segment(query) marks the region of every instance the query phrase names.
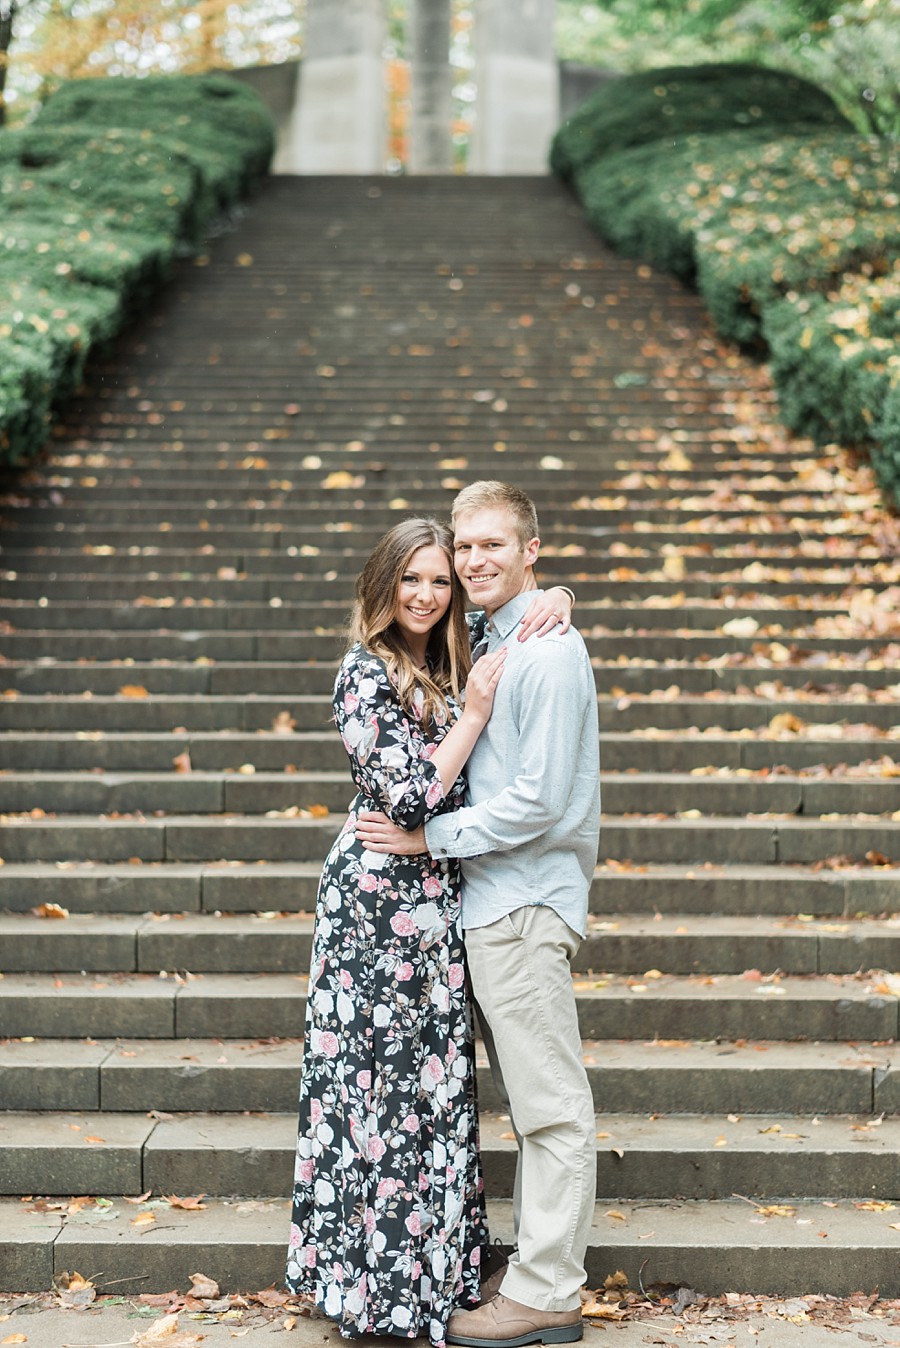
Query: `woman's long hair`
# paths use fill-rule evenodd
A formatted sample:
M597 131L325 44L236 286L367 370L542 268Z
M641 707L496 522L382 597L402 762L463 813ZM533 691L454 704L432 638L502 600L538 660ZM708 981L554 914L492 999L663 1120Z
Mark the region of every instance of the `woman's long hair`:
M379 541L356 582L356 598L351 619L351 642L360 642L372 653L384 660L403 705L411 714L419 714L425 727L430 726L439 712L447 712L447 696L459 698L472 664L463 590L453 568L453 535L447 527L430 518L413 518L398 523ZM401 579L417 549L438 546L446 554L451 586L451 600L446 612L430 632L427 650L429 670L418 670L395 619ZM416 711L417 691L421 691L421 709Z

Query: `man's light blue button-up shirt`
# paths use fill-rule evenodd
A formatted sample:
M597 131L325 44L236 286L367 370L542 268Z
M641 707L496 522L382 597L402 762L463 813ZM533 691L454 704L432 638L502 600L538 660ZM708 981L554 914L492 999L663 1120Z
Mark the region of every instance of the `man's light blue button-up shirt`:
M550 906L579 934L585 933L589 888L597 858L600 802L598 723L595 681L584 642L575 628L519 643L515 633L535 592L527 590L496 611L485 627L489 653L505 643L508 652L489 720L468 760L466 802L462 809L430 819L424 833L431 855L462 858L462 919L465 929L486 926L521 906L539 904Z

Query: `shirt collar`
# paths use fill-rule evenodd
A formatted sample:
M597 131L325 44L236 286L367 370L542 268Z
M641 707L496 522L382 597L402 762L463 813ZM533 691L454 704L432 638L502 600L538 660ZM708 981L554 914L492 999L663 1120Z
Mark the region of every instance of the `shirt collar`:
M521 622L527 609L534 598L543 592L538 589L530 589L515 596L497 610L487 621L486 630L489 634L498 636L501 640L505 639L516 626Z

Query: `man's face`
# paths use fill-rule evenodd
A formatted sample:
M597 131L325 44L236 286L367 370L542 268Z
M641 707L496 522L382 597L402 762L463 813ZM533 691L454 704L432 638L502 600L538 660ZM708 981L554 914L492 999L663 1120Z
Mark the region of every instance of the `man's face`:
M533 568L539 549L539 538L534 538L524 546L520 543L514 517L505 506L471 509L455 519L454 562L456 572L466 590L470 600L490 614L500 608L517 594L535 587Z

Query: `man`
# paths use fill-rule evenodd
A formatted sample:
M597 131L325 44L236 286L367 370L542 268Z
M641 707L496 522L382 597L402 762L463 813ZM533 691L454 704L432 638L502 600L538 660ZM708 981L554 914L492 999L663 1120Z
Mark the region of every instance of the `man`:
M533 573L540 546L534 505L519 488L496 482L475 482L458 494L453 506L455 568L472 602L486 611L485 651L508 648L490 719L468 761L466 806L407 834L378 814L364 815L357 833L371 849L462 858L462 917L473 992L495 1080L508 1105L519 1145L514 1201L517 1243L497 1294L473 1311L455 1311L448 1325L447 1342L477 1348L574 1341L582 1336L580 1292L595 1196L595 1125L592 1097L584 1065L569 965L585 932L588 892L597 854L599 823L598 723L595 684L585 645L575 629L522 643L513 637L537 585Z

